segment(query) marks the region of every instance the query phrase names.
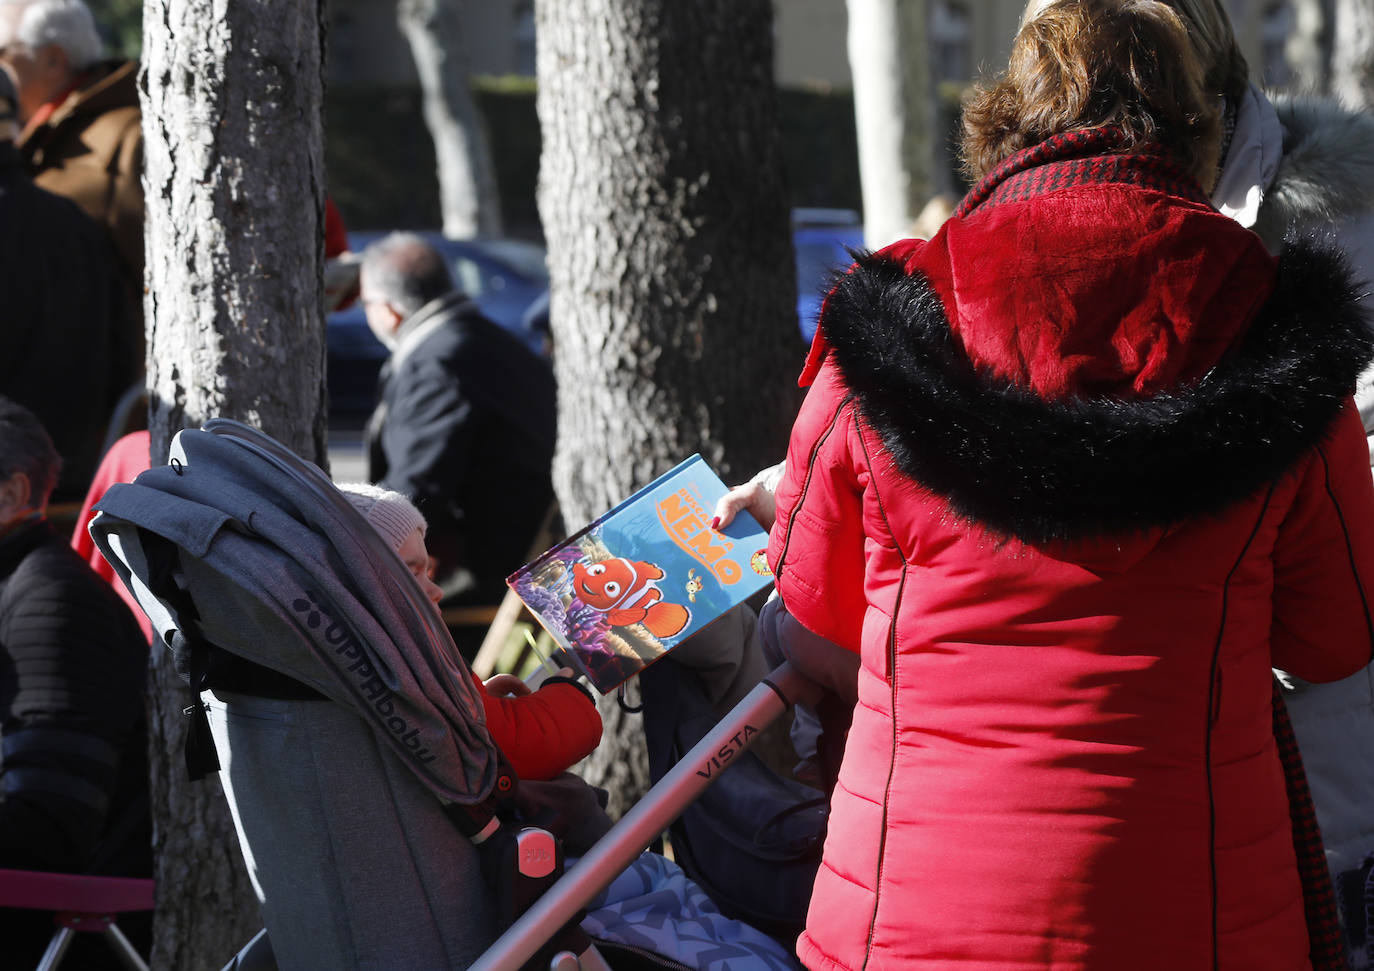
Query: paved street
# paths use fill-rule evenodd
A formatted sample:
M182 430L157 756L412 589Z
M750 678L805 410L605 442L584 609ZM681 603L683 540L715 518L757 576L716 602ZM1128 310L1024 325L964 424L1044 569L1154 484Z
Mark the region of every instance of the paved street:
M366 467L361 445L362 440L361 428L350 425L330 426L328 454L331 476L335 482L366 481Z

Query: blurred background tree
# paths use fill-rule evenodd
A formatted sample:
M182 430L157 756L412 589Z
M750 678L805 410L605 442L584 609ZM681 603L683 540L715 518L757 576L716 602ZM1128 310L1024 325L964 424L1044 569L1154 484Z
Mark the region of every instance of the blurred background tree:
M422 94L423 115L435 152L441 223L444 235L454 238L499 235L502 229L502 217L486 126L471 89L471 70L464 28L466 4L463 0L397 0L397 20L410 48Z
M143 0L87 0L100 32L108 45L110 56L126 60L139 60L142 49L142 34Z
M1332 91L1350 105L1368 110L1374 109L1374 0L1335 0L1334 50L1332 57Z
M262 429L302 456L326 465L324 392L322 110L325 23L319 0L221 4L211 0L148 0L143 107L145 147L149 423L154 460L162 465L173 434L216 417L237 418ZM169 969L220 968L262 925L217 774L191 783L183 763L189 690L167 650L154 650L149 695L149 737L157 898L151 966Z
M848 0L848 43L863 199L865 245L875 249L905 236L928 199L936 192L939 158L944 152L936 93L936 77L929 57L911 57L911 51L929 51L930 5L924 0Z
M554 356L559 392L559 433L553 480L566 525L574 530L696 451L730 483L782 460L799 399L794 378L802 355L797 333L794 272L773 70L773 10L768 0L541 0L537 3L539 110L543 138L538 201L548 247ZM610 791L613 815L622 812L648 788L641 721L620 711L612 697L602 699L603 743L578 769L589 781Z

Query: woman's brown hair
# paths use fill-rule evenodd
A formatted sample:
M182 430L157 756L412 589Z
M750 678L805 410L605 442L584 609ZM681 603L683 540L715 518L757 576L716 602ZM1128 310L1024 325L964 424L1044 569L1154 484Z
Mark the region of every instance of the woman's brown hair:
M989 84L978 85L964 110L963 162L966 172L975 181L1014 153L1063 132L1112 127L1121 133L1120 151L1131 152L1154 144L1168 151L1208 189L1214 179L1220 142L1221 100L1207 89L1205 69L1178 13L1162 0L1052 0L1035 11L1017 34L1006 72Z

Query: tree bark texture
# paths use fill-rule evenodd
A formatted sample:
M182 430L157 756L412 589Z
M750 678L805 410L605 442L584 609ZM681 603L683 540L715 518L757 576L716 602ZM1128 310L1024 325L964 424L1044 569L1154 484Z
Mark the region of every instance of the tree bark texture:
M548 247L554 351L559 388L559 437L554 481L567 526L574 530L696 451L731 483L784 458L787 436L799 399L794 382L804 355L795 314L795 283L773 82L772 13L769 0L541 0L536 4L539 117L543 136L539 204ZM581 769L590 780L611 790L614 811L622 810L643 791L646 773L638 720L602 700L606 740Z
M1294 28L1285 45L1285 54L1292 71L1291 88L1298 91L1314 92L1327 90L1331 55L1331 17L1329 12L1330 0L1290 0L1294 15Z
M911 234L910 227L934 191L935 147L943 136L938 128L933 75L929 58L929 10L927 0L848 0L848 44L853 86L866 245L875 249Z
M1332 91L1349 106L1368 110L1374 107L1374 0L1336 0L1334 42L1331 84Z
M220 415L260 427L306 458L325 462L323 299L323 168L322 135L324 0L145 0L143 110L145 154L149 419L155 460L164 461L172 434ZM153 652L149 709L157 891L154 968L219 969L262 925L218 780L189 783L183 763L188 686L173 671L170 651Z
M502 222L495 172L483 121L470 88L470 67L462 29L465 0L397 0L398 24L409 45L423 94L423 114L434 145L444 234L454 238L500 234Z

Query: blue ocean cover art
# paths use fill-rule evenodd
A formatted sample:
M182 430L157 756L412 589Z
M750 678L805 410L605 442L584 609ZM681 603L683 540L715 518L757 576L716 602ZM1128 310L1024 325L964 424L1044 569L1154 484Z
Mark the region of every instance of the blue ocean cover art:
M513 575L507 581L550 634L583 670L593 687L605 695L743 600L773 582L766 556L768 535L748 513L740 513L724 531L710 528L714 505L728 489L698 454L694 455Z

